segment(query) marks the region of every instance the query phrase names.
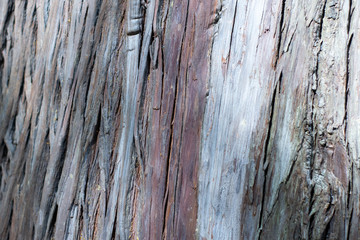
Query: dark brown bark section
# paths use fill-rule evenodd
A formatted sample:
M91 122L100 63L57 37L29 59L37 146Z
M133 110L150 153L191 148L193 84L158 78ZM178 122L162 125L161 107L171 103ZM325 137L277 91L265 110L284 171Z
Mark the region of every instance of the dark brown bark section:
M140 143L145 161L144 194L144 202L138 211L150 218L139 217L143 227L140 239L159 239L163 237L167 239L195 239L195 234L197 215L197 190L199 147L201 140L201 128L205 105L206 89L209 61L208 50L213 30L209 29L211 21L208 11L214 8L211 1L191 1L185 2L174 2L172 7L163 1L159 8L153 24L152 42L150 48L150 59L147 80L143 89L145 93L141 106L139 127L141 134Z

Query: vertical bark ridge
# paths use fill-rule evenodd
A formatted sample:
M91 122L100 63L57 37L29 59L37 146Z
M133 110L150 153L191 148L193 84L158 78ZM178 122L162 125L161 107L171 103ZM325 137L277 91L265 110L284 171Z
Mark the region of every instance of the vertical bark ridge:
M0 216L0 239L214 239L357 239L359 234L359 135L359 108L358 34L359 3L351 0L318 0L313 2L292 0L228 1L202 1L138 0L133 1L87 0L64 1L52 0L29 1L9 0L0 2Z

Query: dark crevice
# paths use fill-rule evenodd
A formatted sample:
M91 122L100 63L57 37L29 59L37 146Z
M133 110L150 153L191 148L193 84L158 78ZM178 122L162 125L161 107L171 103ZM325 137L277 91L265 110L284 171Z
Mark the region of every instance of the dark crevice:
M145 168L143 160L142 151L140 145L140 143L138 135L138 130L137 128L134 132L133 141L133 145L135 146L136 154L136 159L140 166L140 172L143 174L145 172Z
M116 225L117 219L117 214L118 212L116 207L115 211L115 215L113 225L111 237L112 240L115 240L116 238L116 229L117 223Z
M142 121L140 116L143 116L144 108L144 104L146 95L147 85L148 81L146 76L150 76L150 64L151 60L150 57L150 53L148 53L146 62L144 68L144 74L143 79L139 79L140 83L140 96L138 97L137 114L136 118L137 120L134 131L135 132L134 137L134 143L136 148L136 152L139 162L141 166L141 170L142 174L145 170L144 167L144 163L143 159L144 159L142 148L140 143L140 139L142 136L142 134L139 129L139 125L140 125Z
M32 177L31 182L34 183L34 190L36 187L36 191L40 193L40 195L43 195L44 189L49 182L45 183L46 175L46 170L48 166L48 161L36 161L35 164L35 168L34 166L35 172L30 176ZM52 211L53 204L56 193L56 191L52 190L55 188L52 188L50 194L49 192L48 197L46 200L46 206L44 211L44 215L43 221L40 223L43 224L45 223L48 224L49 223ZM43 140L44 143L43 148L40 152L40 159L49 159L50 150L49 137L49 129L47 129ZM47 225L47 227L43 228L40 229L40 233L42 238L46 235L47 230L49 226ZM57 168L53 168L56 169L57 171ZM31 192L28 193L31 194ZM39 177L34 177L37 176ZM41 201L40 204L41 206Z
M168 199L168 195L170 172L170 164L172 151L172 147L174 143L174 138L173 134L174 130L174 124L176 113L176 105L178 98L179 87L180 81L180 76L182 57L182 53L184 45L185 36L186 36L189 13L190 0L188 0L185 20L184 29L181 42L180 51L178 62L178 73L176 78L175 89L174 88L175 95L173 103L172 114L172 116L170 124L170 137L169 139L170 143L168 149L166 163L166 176L165 189L166 189L163 197L164 201L163 207L164 209L163 224L163 229L162 236L165 237L164 235L166 227L166 213L168 204L167 197ZM177 172L175 179L176 182L177 180L178 174ZM174 222L175 218L173 218L173 227L175 226ZM175 194L177 192L176 188L175 190ZM176 197L174 197L174 198L176 202Z
M318 85L319 73L320 55L322 47L322 42L321 40L323 28L325 13L327 0L324 0L323 4L319 18L318 24L315 29L315 33L314 46L319 48L316 54L316 61L312 76L316 75L311 87L309 87L309 93L307 115L305 130L305 136L307 145L306 154L306 159L308 170L308 188L310 189L309 200L308 213L309 217L308 234L308 239L313 239L313 231L315 223L314 221L316 213L312 212L313 204L314 200L315 183L313 182L314 168L314 161L315 155L314 150L316 146L317 132L317 128L314 123L315 119L315 114L314 112L316 108L315 103L315 99L317 94L316 90ZM320 46L316 45L320 43Z
M92 43L90 48L90 52L93 53L89 60L88 64L85 66L88 66L88 70L86 76L88 77L84 79L86 85L85 98L84 104L85 104L83 115L85 118L86 110L86 105L91 105L88 103L90 84L91 86L91 78L95 63L96 55L96 50L94 50L94 44ZM93 42L92 40L91 42Z
M159 14L159 17L157 29L157 35L161 35L164 39L165 33L166 35L167 25L167 20L169 13L169 6L167 6L166 10L166 14L164 10L165 16L163 14ZM161 22L160 16L164 18L163 19ZM163 22L163 27L161 27L161 25ZM160 0L162 1L164 0Z
M36 104L38 107L35 112L36 116L35 117L35 125L36 127L34 139L36 137L37 133L37 128L39 120L40 114L40 110L42 109L43 99L43 92L42 94L43 88L40 88L38 94L39 99L38 100ZM40 82L39 86L43 86L45 84L43 84L45 80L45 74L46 73L42 72L41 77L41 84Z
M330 220L328 221L324 230L322 233L321 238L321 240L324 240L329 239L330 228L331 226L332 220L334 216L334 212L333 215L332 215Z
M98 19L99 17L102 4L103 0L99 0L97 1L96 2L95 13L94 22L90 25L96 26L97 24Z
M73 220L71 220L75 217L74 210L75 212L78 206L75 202L75 198L72 198L70 205L67 210L68 210L66 215L67 215L64 222L65 222L65 224L64 229L65 229L63 238L66 239L70 239L69 234L70 236L70 232L73 226L72 224L71 224ZM94 228L96 228L95 226Z
M236 1L235 6L234 14L232 24L232 26L230 38L229 50L227 58L227 68L228 68L230 60L232 47L233 38L235 26L236 19L237 13L237 9L238 1Z
M22 165L22 169L20 174L19 183L19 190L20 192L23 186L26 173L26 163L24 160L24 163Z
M140 68L141 64L143 61L142 54L144 46L142 45L144 45L143 41L145 36L143 35L146 34L147 34L145 30L145 26L146 12L147 14L146 8L142 8L141 11L139 18L141 22L140 28L136 31L132 32L135 33L134 35L136 35L136 33L137 31L140 36L140 41L139 46L140 46L139 50L138 67ZM131 36L131 32L130 33L129 31L128 36ZM145 66L148 66L148 64L146 61ZM140 72L142 72L142 69L140 69L139 68ZM153 35L152 30L151 31L151 35ZM147 44L149 43L144 43ZM143 79L138 79L141 80ZM152 26L152 23L151 24ZM145 77L145 74L144 75Z
M349 205L352 203L352 197L354 172L354 164L355 163L351 162L350 173L350 179L348 183L347 195L346 204L346 216L349 220L348 219L347 230L347 238L345 239L349 240L350 236L350 232L352 223L353 207L353 206ZM349 151L348 154L349 156ZM349 213L350 210L350 215Z
M288 42L284 51L284 52L288 52L291 45L294 39L295 33L296 33L297 25L296 26L296 27L294 31L292 32L289 42Z
M223 5L221 2L220 7L221 8L217 8L214 14L214 11L212 14L216 15L215 16L214 18L208 27L208 28L214 25L218 24L218 23L221 18L222 13L223 9ZM236 9L235 10L236 12Z
M8 150L9 152L7 145L6 146L4 139L1 143L1 146L0 144L2 151L2 159L0 160L7 159L8 157ZM0 162L1 163L3 163L3 161Z
M281 47L282 37L283 29L285 14L286 4L286 0L283 0L282 2L281 9L280 22L278 28L278 38L277 42L276 53L274 67L275 68L277 67L278 61L280 57L281 53Z
M270 107L270 112L268 130L265 145L263 164L264 168L264 178L262 192L262 198L260 214L259 219L259 223L258 228L262 230L262 226L265 204L265 199L267 183L268 167L268 162L269 146L271 142L271 134L273 127L273 123L274 115L276 100L278 96L281 92L281 88L283 75L280 71L280 75L276 85L273 91L271 104Z
M349 35L351 26L351 21L353 13L353 12L355 8L353 8L352 0L349 0L349 11L348 15L347 28L347 32Z
M30 239L35 239L35 227L33 224L32 229L31 235L33 237Z
M165 3L164 5L164 0L159 0L158 2L157 13L155 14L156 18L156 23L157 23L156 27L157 31L156 29L156 34L160 33L162 32L161 27L163 14L165 10L164 9ZM154 20L155 22L155 19Z
M174 142L173 133L174 129L173 128L173 124L175 119L176 111L176 105L178 94L178 88L179 80L177 76L174 92L175 92L174 102L173 100L172 115L170 125L170 133L166 162L166 168L165 177L166 175L165 190L166 188L163 198L163 207L164 213L163 217L164 217L163 228L163 232L162 233L164 238L165 227L166 228L165 218L167 209L168 201L167 202L168 195L170 172L170 165L171 157L173 142ZM181 65L181 61L179 61L179 66ZM180 60L181 58L181 52L180 54Z
M140 117L138 116L143 116L144 110L144 104L146 96L146 92L147 88L148 80L147 80L150 75L150 62L151 62L150 58L150 54L148 54L145 66L143 79L138 79L141 81L140 86L140 95L138 99L139 103L137 111L138 117L137 115L136 132L136 138L137 142L135 142L137 147L137 153L139 156L141 160L142 163L143 161L143 157L142 148L140 143L140 139L138 139L142 137L142 132L139 131L139 126L142 122Z
M120 90L117 95L117 101L115 105L115 109L114 107L115 111L114 112L116 116L121 116L122 106L122 93ZM118 128L117 126L116 129L114 132L116 133Z
M351 182L349 179L348 184L347 193L346 206L348 210L349 208L350 201L351 195ZM351 168L351 172L352 172L352 166ZM351 177L353 177L352 174L351 175Z
M30 47L31 53L29 53L33 56L36 56L36 51L37 37L38 25L37 18L36 3L32 14L32 29L33 27L31 38L31 43ZM33 76L34 71L35 73L36 65L36 61L31 61L30 66L30 76ZM30 82L32 82L32 78L30 78Z
M96 3L95 11L94 22L89 24L95 27L93 27L91 33L94 33L94 39L90 42L92 42L91 50L95 52L99 48L99 44L101 41L103 34L103 28L100 20L100 24L98 26L97 24L99 20L101 12L103 0L97 0ZM96 48L94 51L93 48L93 47L96 41Z
M2 51L2 48L0 48L0 80L1 82L4 68L4 61L5 63L4 58ZM0 81L0 92L2 92L2 85Z
M22 25L21 26L22 32L24 32L24 28L26 21L27 17L27 13L26 15L28 1L23 1L23 14L22 18L23 17L22 21Z
M45 0L44 3L44 26L46 30L46 28L49 16L50 8L50 0Z
M175 187L173 188L175 189L174 194L174 209L176 209L180 203L180 201L177 201L177 197L178 193L180 195L182 194L178 191L181 191L177 187L182 185L182 179L180 175L180 178L175 178L174 182ZM172 220L173 228L173 232L175 232L176 221L175 214L173 216L173 222ZM177 161L176 168L176 176L179 176L179 164Z
M84 186L83 201L82 203L85 207L87 204L86 205L87 195L88 188L89 174L89 162L88 157L90 153L88 152L87 152L84 157L84 160L82 164L82 168L84 171L83 175L84 177Z
M13 0L9 0L7 4L7 10L5 14L4 21L2 28L1 30L0 28L0 90L2 93L2 86L3 88L1 81L3 77L4 64L5 60L3 54L3 50L6 49L7 42L7 38L9 33L7 29L10 23L13 19L12 17L14 13L15 7L15 1ZM9 76L6 81L6 87L8 86L9 82ZM12 44L10 39L10 48L12 48ZM0 101L3 96L1 94L0 96Z
M76 77L78 66L79 65L82 51L83 43L84 39L84 35L86 24L88 13L89 8L87 7L85 11L85 13L83 25L81 29L79 40L79 44L77 48L77 51L76 56L74 60L73 75L73 79L77 79Z
M101 103L98 110L98 111L96 123L94 127L93 134L90 142L89 147L93 145L97 142L99 135L99 134L101 130L101 117L102 119L101 112Z
M91 156L93 158L92 153L94 153L94 146L95 146L100 134L101 128L101 104L100 104L97 115L96 123L93 127L91 133L88 138L90 140L86 143L88 143L85 147L84 159L83 160L81 164L81 172L82 172L81 176L85 177L84 182L85 180L84 189L84 200L86 203L86 199L88 188L88 180L90 168L89 169L90 163L89 164Z
M84 211L83 204L80 204L79 207L80 211L79 209L79 218L78 223L79 227L77 232L77 236L76 239L80 239L81 240L83 239L82 234L82 233L84 230Z
M311 212L314 200L314 194L315 190L314 186L311 185L310 188L309 204L308 213L309 217L310 215L308 230L308 239L310 240L312 239L312 235L315 223L314 218L315 220L315 213L311 214Z
M56 110L58 110L61 103L62 90L61 85L61 81L62 80L58 79L55 81L55 85L53 93L54 103Z
M2 187L3 174L2 176L4 170L2 165L0 161L0 163L0 190L1 190L3 186ZM3 197L1 192L0 197L0 202L2 202L2 199ZM1 162L2 160L3 162L3 159L0 159Z
M157 69L158 67L158 59L159 45L159 37L154 34L152 31L151 36L149 51L149 56L148 61L151 62L151 68L153 69ZM145 76L147 75L145 74L144 74Z
M332 208L333 204L332 205L333 197L333 191L330 184L328 184L329 186L329 199L328 204L325 210L326 214L328 214Z
M48 237L46 238L51 239L52 239L53 236L55 231L54 232L56 225L56 221L58 209L58 204L55 204L54 209L52 212L50 221L48 227Z
M21 102L21 100L20 100L24 90L25 78L25 67L24 67L22 76L20 80L20 85L18 98Z
M0 32L2 34L4 34L5 30L8 26L10 22L10 21L15 9L15 0L8 0L7 12L5 14L4 23L3 27ZM2 42L1 45L2 47L0 48L4 48L4 42ZM5 41L5 38L2 40Z
M347 133L348 107L349 90L350 66L350 50L353 37L353 34L351 34L347 45L346 58L346 67L345 86L345 101L344 106L345 110L345 114L343 122L344 126L344 131L345 139L347 139L346 137Z
M354 164L352 161L351 165L350 170L351 175L350 176L351 182L350 180L348 184L347 201L347 206L348 210L350 208L350 204L352 196L352 191L354 187L353 185L354 171Z
M166 221L166 215L168 204L169 185L170 171L171 152L173 144L174 139L173 138L173 124L174 116L176 111L175 107L176 103L176 96L175 98L173 108L173 114L171 122L170 133L170 140L169 138L170 143L168 145L168 153L166 161L166 171L165 173L166 177L165 188L165 192L163 198L163 227L162 234L164 238L165 228L166 230L166 224L165 219ZM176 84L175 91L177 90L177 86Z
M134 36L139 34L142 33L142 29L138 29L134 30L131 30L127 32L127 36Z
M348 224L347 233L346 232L347 236L346 239L349 240L350 240L351 229L352 225L353 211L353 207L351 210Z
M351 197L353 186L354 163L352 162L350 152L349 144L347 140L347 135L348 113L348 109L349 91L350 69L350 51L353 38L353 34L351 34L348 41L347 45L346 54L346 65L345 88L345 100L344 104L345 112L343 123L344 129L344 136L346 147L348 160L351 162L350 173L350 179L348 182L346 205L346 216L349 220L347 225L346 240L350 240L351 227L352 223L353 212L353 208L350 206L352 197ZM352 0L349 0L349 9L348 18L347 33L350 34L351 20L353 12L352 5ZM350 215L348 214L350 210Z
M290 178L292 175L292 173L294 169L295 163L297 158L293 161L292 162L290 168L290 170L286 178L285 183L287 183L290 179Z
M318 34L318 38L321 39L322 37L323 25L326 12L326 8L327 0L325 0L323 5L322 7L322 11L320 15L319 27Z
M13 211L14 205L14 200L12 200L10 206L9 205L10 209L9 217L8 226L7 224L8 228L4 228L7 229L4 231L8 231L7 236L7 240L11 239L10 238L10 231L12 224ZM3 234L4 233L0 234L3 235Z
M48 216L48 212L55 200L56 194L57 193L62 171L65 161L66 156L68 139L69 133L69 126L68 128L67 126L65 135L60 144L59 151L58 159L56 161L54 169L55 169L53 184L52 183L53 188L50 194L48 200L47 198L46 211L47 213L44 215Z
M147 87L147 78L150 74L150 68L151 58L149 49L149 45L154 39L154 34L152 30L152 22L146 24L151 24L150 37L150 41L144 42L145 35L148 34L145 30L145 23L146 15L147 11L146 2L142 2L141 10L140 8L141 13L139 17L141 24L140 28L133 32L134 33L128 32L127 35L129 36L133 35L140 34L139 53L138 62L137 62L139 70L138 76L140 96L138 96L137 108L136 115L136 122L134 128L134 142L137 156L141 169L141 174L143 174L145 170L142 150L140 140L141 135L139 126L141 123L141 116L143 116L145 96L146 91Z
M115 220L114 221L112 230L111 239L114 240L116 239L116 222L117 212L115 213L116 215L115 216Z
M100 209L99 196L96 201L96 205L95 208L96 208L94 212L94 222L97 223ZM96 237L97 227L94 227L90 233L89 239L96 239Z
M164 85L165 73L164 75L165 69L165 63L164 52L163 47L159 47L161 55L162 60L161 63L161 88L160 105L160 117L162 114L162 110L161 105L163 100L164 92ZM161 37L161 43L160 41L159 45L162 46L165 39L164 40L164 36Z
M53 113L55 116L54 125L53 130L54 128L54 134L56 135L58 127L57 129L57 125L58 126L57 122L58 118L57 114L60 107L61 101L62 91L60 79L56 79L54 85L52 96L53 97L52 102L52 106L51 106Z

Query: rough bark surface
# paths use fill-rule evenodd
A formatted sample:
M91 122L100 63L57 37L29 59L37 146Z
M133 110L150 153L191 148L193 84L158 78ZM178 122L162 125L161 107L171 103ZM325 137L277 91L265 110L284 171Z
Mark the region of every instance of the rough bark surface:
M73 0L1 0L0 8L0 239L360 239L360 232L360 71L357 65L360 61L360 0L260 0L256 1L224 0Z

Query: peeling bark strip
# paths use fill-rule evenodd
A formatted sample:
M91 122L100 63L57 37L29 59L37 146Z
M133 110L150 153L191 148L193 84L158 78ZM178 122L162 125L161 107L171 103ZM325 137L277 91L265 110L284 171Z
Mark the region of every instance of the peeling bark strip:
M360 2L351 0L268 0L250 1L228 0L142 1L77 0L73 1L43 0L37 1L5 0L0 3L0 239L355 239L359 238L360 160L360 110L359 32Z

